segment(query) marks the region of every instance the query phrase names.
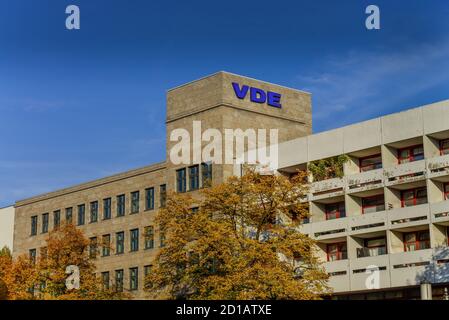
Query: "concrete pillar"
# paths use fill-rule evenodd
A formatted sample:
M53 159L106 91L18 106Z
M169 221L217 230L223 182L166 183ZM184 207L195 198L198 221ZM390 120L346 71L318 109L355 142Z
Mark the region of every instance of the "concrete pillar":
M421 283L420 287L421 295L421 300L432 300L432 287L431 283Z

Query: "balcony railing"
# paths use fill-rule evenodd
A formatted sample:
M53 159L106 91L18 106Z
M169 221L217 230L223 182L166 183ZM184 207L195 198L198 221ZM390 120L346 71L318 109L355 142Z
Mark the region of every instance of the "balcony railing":
M364 248L357 248L357 258L370 257L371 257L388 254L387 253L386 247L382 247L370 248L362 247Z

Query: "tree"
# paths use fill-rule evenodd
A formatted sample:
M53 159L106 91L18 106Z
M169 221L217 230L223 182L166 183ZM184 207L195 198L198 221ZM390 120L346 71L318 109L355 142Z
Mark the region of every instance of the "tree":
M315 242L297 230L300 219L308 215L307 204L303 201L307 190L304 173L300 173L291 179L277 175L261 175L251 168L241 177L231 177L227 182L203 191L201 202L186 195L170 194L165 209L161 210L155 220L166 233L166 246L160 250L153 267L146 279L145 289L153 298L188 299L319 299L321 295L328 293L327 276L317 259ZM199 205L198 209L191 209Z
M46 247L41 249L40 257L36 261L32 261L26 256L21 256L14 260L12 258L0 260L0 278L6 286L8 293L7 298L13 300L35 299L52 300L88 300L121 299L128 296L103 288L101 281L95 274L96 268L93 260L89 258L88 252L89 242L81 230L77 229L69 223L50 233L46 241ZM65 269L71 265L78 266L80 273L80 288L69 290L66 285L67 274Z
M312 175L314 181L319 181L327 179L338 178L343 177L344 173L343 169L344 165L350 158L346 155L340 155L324 159L316 160L309 163L308 169Z

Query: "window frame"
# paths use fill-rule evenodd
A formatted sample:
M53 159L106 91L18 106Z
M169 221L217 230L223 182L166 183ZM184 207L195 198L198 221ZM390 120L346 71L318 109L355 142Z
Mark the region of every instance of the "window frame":
M441 156L449 154L449 146L447 148L443 148L443 143L449 143L449 138L447 139L443 139L439 141L439 148L440 154ZM444 151L447 150L448 152L446 153L442 152Z
M120 232L116 232L116 255L119 255L124 254L125 248L125 235L124 231L118 231ZM120 251L119 249L120 247ZM120 236L122 237L119 237Z
M42 226L41 233L43 234L48 233L49 229L49 213L46 213L42 214Z
M53 226L54 230L58 229L60 227L61 219L61 210L58 209L58 210L53 211Z
M186 168L181 168L176 170L176 192L179 193L185 193L187 190L187 172ZM183 173L182 174L182 175L179 174Z
M446 187L449 187L449 183L449 182L445 182L447 183L443 183L443 196L444 200L449 200L449 188L448 189L446 192Z
M189 191L191 191L198 190L200 187L200 167L198 164L189 167Z
M124 269L117 269L119 270L115 270L115 288L116 292L123 292L124 290ZM118 276L121 275L120 277Z
M94 223L98 222L98 209L99 205L97 200L95 201L90 202L90 223Z
M331 243L330 243L326 245L327 261L330 262L335 261L346 260L348 259L347 250L347 244L344 240L343 242ZM335 254L337 258L337 259L334 260L330 260L332 253L330 253L330 247L333 247L331 246L335 246L337 250ZM345 248L345 250L343 250L341 249Z
M377 153L379 154L376 154L364 157L359 158L359 172L365 172L378 169L381 169L383 166L382 160L381 153ZM362 165L362 163L363 161L369 159L375 158L379 157L380 157L380 166L379 168L375 168L375 165L379 163L364 165ZM373 166L373 169L365 170L362 169L371 166Z
M112 198L110 197L103 199L103 220L108 220L112 218Z
M202 163L201 164L201 187L204 188L210 187L212 184L213 173L212 164L211 162L204 162Z
M130 214L134 214L139 213L140 209L140 191L139 190L131 192L131 200L130 198L131 203ZM136 196L137 194L137 198Z
M110 273L109 271L105 271L101 273L102 280L102 284L103 290L109 290L110 288ZM108 277L105 277L106 276ZM106 278L108 279L105 279ZM105 281L106 280L108 281Z
M325 214L326 220L332 220L346 217L345 204L346 203L344 201L336 202L336 203L325 204ZM331 206L338 206L337 210L335 214L335 218L329 218L330 214L334 214L331 209L330 211L329 208ZM344 208L343 209L343 210L340 209Z
M397 152L398 164L403 164L421 160L425 159L424 158L424 148L423 144L416 144L418 145L408 146L410 147L401 148L397 149ZM416 156L413 151L415 149L419 147L423 149L422 153L416 154L418 155L422 155L422 159L415 160ZM407 150L409 151L409 155L407 158L403 157L402 158L400 154L405 150ZM401 162L405 159L406 159L410 160L406 162Z
M145 250L155 249L155 241L154 236L155 238L154 230L154 226L146 226L144 230L145 236L144 234L145 244L144 242ZM151 243L150 247L148 244L150 244Z
M403 233L403 244L404 252L410 252L422 250L431 248L430 247L430 230L419 230L421 231L416 231ZM406 241L406 236L414 233L415 239L414 241ZM414 244L415 246L415 250L407 250L408 246L407 245L410 244ZM420 240L420 236L424 234L427 234L428 238L424 240ZM425 243L426 245L425 246L421 245L421 243Z
M81 204L77 206L78 210L77 218L77 225L80 226L85 225L85 204ZM82 208L83 210L80 209Z
M69 224L67 223L73 224L73 207L69 207L65 208L65 220L67 224ZM71 217L70 218L70 219L67 218Z
M30 236L36 236L38 231L38 215L35 215L31 217L31 229Z
M163 184L159 186L159 204L160 208L164 208L166 206L167 194L167 189L166 184Z
M116 196L117 203L116 210L116 216L118 217L122 217L126 215L126 196L125 194L121 194Z
M378 199L382 198L382 203L384 207L384 209L383 210L375 211L376 212L385 211L385 198L384 194L378 194L380 195L376 195L362 198L362 214L370 214L364 211L367 208L377 207L376 208L380 205L379 204L371 205L366 205L365 202L366 201L370 199Z
M420 203L418 204L424 204L428 203L428 199L427 188L426 186L422 187L418 187L405 190L401 190L400 194L401 198L401 208L414 206L418 205L417 203L417 199L423 198L425 197L417 197L417 195L418 191L425 190L426 194L425 199L426 197L426 202ZM408 199L408 200L404 199L404 195L406 192L410 192L413 191L414 195L412 199ZM411 205L405 206L405 201L409 201L409 200L413 200L413 205Z
M130 230L130 252L135 252L139 251L139 229L137 228Z
M145 211L154 210L155 196L155 191L154 187L150 187L145 189Z
M130 291L137 291L139 286L139 268L137 267L132 267L134 268L129 268L129 285Z
M111 234L105 234L103 235L102 236L102 257L106 257L110 256L111 236ZM108 239L107 243L106 243L105 239Z

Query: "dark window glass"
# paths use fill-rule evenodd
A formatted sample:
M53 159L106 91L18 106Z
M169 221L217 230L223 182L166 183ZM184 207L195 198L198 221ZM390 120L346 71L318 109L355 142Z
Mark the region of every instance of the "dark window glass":
M116 234L116 252L117 254L121 254L124 253L124 232L119 232L117 233Z
M186 192L186 170L187 169L184 168L176 170L176 180L177 192L181 193Z
M419 145L417 146L409 147L401 149L398 150L398 162L401 164L420 160L424 159L424 154L423 145Z
M425 249L429 249L430 247L430 235L429 231L425 230L426 231L421 231L406 233L403 235L404 243L404 251L413 251Z
M166 241L165 233L164 231L160 231L160 236L159 234L160 241L160 245L161 249L163 247L165 247L165 239Z
M46 213L42 215L42 233L47 233L49 228L49 215L50 214Z
M78 205L78 225L84 225L85 223L85 206L83 203L82 205Z
M440 141L440 153L441 155L445 155L449 154L449 139L444 140Z
M154 188L152 187L145 190L145 209L148 210L153 210L154 208Z
M68 224L72 224L73 222L73 209L71 206L70 208L66 208L65 210L66 218L66 223Z
M37 235L38 216L32 216L31 219L31 236L33 236Z
M131 213L138 213L139 211L139 205L140 195L139 191L136 191L131 193Z
M344 202L340 202L338 203L330 204L326 204L325 207L326 220L330 220L335 219L342 218L346 216L345 213L345 204Z
M327 247L327 260L330 261L334 261L347 259L347 247L346 242L341 242L343 243L328 244Z
M162 208L166 206L166 185L164 184L162 185L160 185L160 207Z
M98 220L98 201L95 201L90 203L90 211L91 209L90 216L90 222L93 223L97 222Z
M124 273L122 269L120 270L116 270L115 273L115 281L116 291L119 292L123 292L123 287Z
M363 214L375 212L384 211L385 210L385 206L384 195L382 194L383 195L378 195L371 197L362 198L362 212Z
M131 239L130 244L130 250L131 252L138 251L139 249L139 229L132 229L134 230L130 230L130 235Z
M36 261L36 249L30 249L29 252L29 257L32 264L33 262L33 265Z
M98 247L97 237L92 237L90 238L89 251L89 257L92 259L96 258L97 252L97 245Z
M103 211L104 209L103 215L103 219L106 220L111 219L111 198L105 198L107 199L103 199Z
M154 247L154 227L152 226L148 226L146 227L145 228L145 249L153 249Z
M130 268L130 290L133 291L138 290L138 268L136 267L134 268Z
M125 195L121 195L117 196L117 216L120 217L125 215Z
M60 210L56 210L55 212L54 210L53 217L53 221L54 229L58 229L60 225L61 216L61 212Z
M189 190L197 190L199 187L199 167L200 166L197 165L189 167Z
M422 187L418 188L401 191L401 203L402 207L414 206L416 205L423 204L427 203L427 191L426 187Z
M202 169L202 187L210 187L212 183L212 164L210 163L202 163L201 167Z
M110 288L110 273L108 272L102 272L102 280L103 290L109 290Z
M363 172L382 168L382 161L381 156L382 155L379 154L371 156L368 157L360 158L359 163L360 161L360 171Z
M144 267L144 276L147 277L151 272L152 267L151 265L147 265L145 266Z
M105 257L110 255L110 252L111 238L109 234L107 235L103 235L102 238L102 245L103 243L102 250L102 256Z

